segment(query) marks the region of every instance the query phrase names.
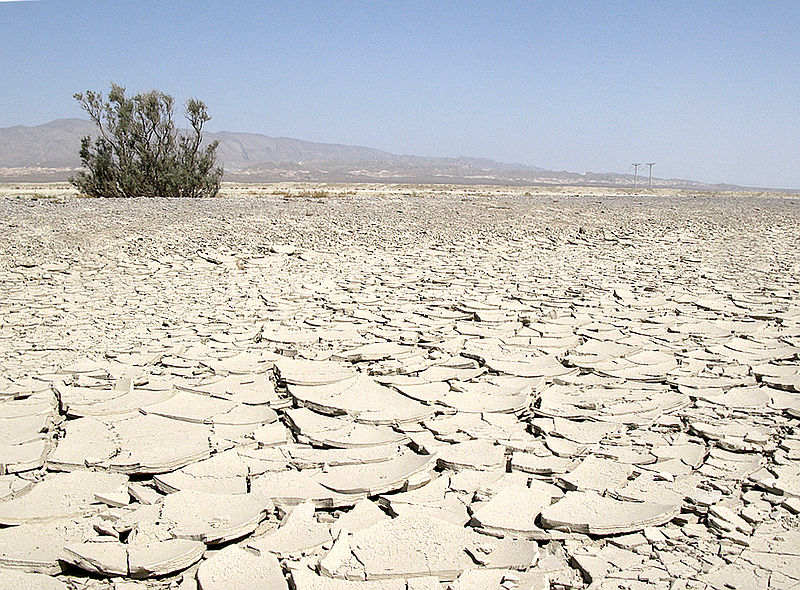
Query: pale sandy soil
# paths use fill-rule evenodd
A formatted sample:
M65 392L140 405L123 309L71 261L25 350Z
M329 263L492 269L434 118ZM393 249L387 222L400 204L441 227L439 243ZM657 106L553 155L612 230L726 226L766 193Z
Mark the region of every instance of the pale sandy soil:
M81 199L65 184L0 185L0 587L115 588L125 581L142 587L196 589L248 587L365 590L524 588L660 589L789 588L800 586L800 202L796 195L624 191L615 189L229 183L218 199Z
M796 200L800 200L800 194L769 191L721 191L713 192L678 189L616 188L569 186L527 186L436 185L369 183L350 184L299 182L262 183L224 182L220 193L222 197L241 196L364 196L381 195L408 196L425 195L512 196L644 196L729 197L762 197ZM17 197L50 198L77 196L77 191L67 182L0 182L0 197Z

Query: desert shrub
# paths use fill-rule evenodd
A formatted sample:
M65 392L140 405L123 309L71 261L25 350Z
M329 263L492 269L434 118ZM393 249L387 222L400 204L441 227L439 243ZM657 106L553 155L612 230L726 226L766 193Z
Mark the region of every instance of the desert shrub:
M89 136L82 139L80 150L81 162L85 169L70 178L70 182L86 195L101 197L211 197L218 193L223 172L216 164L216 140L202 147L202 130L205 123L210 120L205 103L193 98L186 103L184 113L190 126L188 132L179 131L174 124L174 97L156 90L140 93L130 98L125 96L125 88L113 83L107 97L91 91L73 95L98 128L99 136L93 141Z

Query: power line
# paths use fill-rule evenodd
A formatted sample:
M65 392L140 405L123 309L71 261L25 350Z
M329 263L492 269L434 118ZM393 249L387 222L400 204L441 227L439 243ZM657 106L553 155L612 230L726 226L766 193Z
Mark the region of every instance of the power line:
M635 189L637 185L638 169L641 165L641 163L635 162L630 165L634 168L634 189Z
M649 167L649 175L648 188L652 188L652 169L655 164L655 162L649 162L645 164Z

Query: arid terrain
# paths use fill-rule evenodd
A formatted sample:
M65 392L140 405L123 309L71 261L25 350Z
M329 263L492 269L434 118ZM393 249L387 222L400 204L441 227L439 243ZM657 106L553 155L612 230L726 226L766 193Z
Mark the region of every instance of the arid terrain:
M219 199L80 199L67 184L0 184L0 588L138 588L306 590L800 589L800 195L552 187L278 184L226 184Z
M207 141L218 141L218 163L224 167L226 180L252 183L378 183L382 185L408 183L418 185L427 183L472 185L535 186L557 187L571 185L624 189L635 184L634 175L616 172L574 172L544 169L537 166L500 162L484 158L460 157L428 157L394 154L368 147L305 141L286 137L271 137L260 134L221 131L204 135ZM0 184L14 182L63 182L80 170L82 165L78 155L82 136L97 136L96 125L85 119L58 119L42 125L0 127ZM654 188L673 190L680 189L713 191L746 190L741 186L675 178L659 178L657 169L652 179L639 175L639 187L650 185Z

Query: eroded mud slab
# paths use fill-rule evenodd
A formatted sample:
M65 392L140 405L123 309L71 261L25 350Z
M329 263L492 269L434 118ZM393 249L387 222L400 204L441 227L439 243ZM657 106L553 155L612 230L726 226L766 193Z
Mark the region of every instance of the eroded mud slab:
M0 588L136 589L206 590L239 587L309 590L622 589L705 590L800 588L800 209L796 198L664 193L658 196L580 195L510 188L357 186L334 198L283 197L298 187L229 187L223 199L188 201L0 198Z

